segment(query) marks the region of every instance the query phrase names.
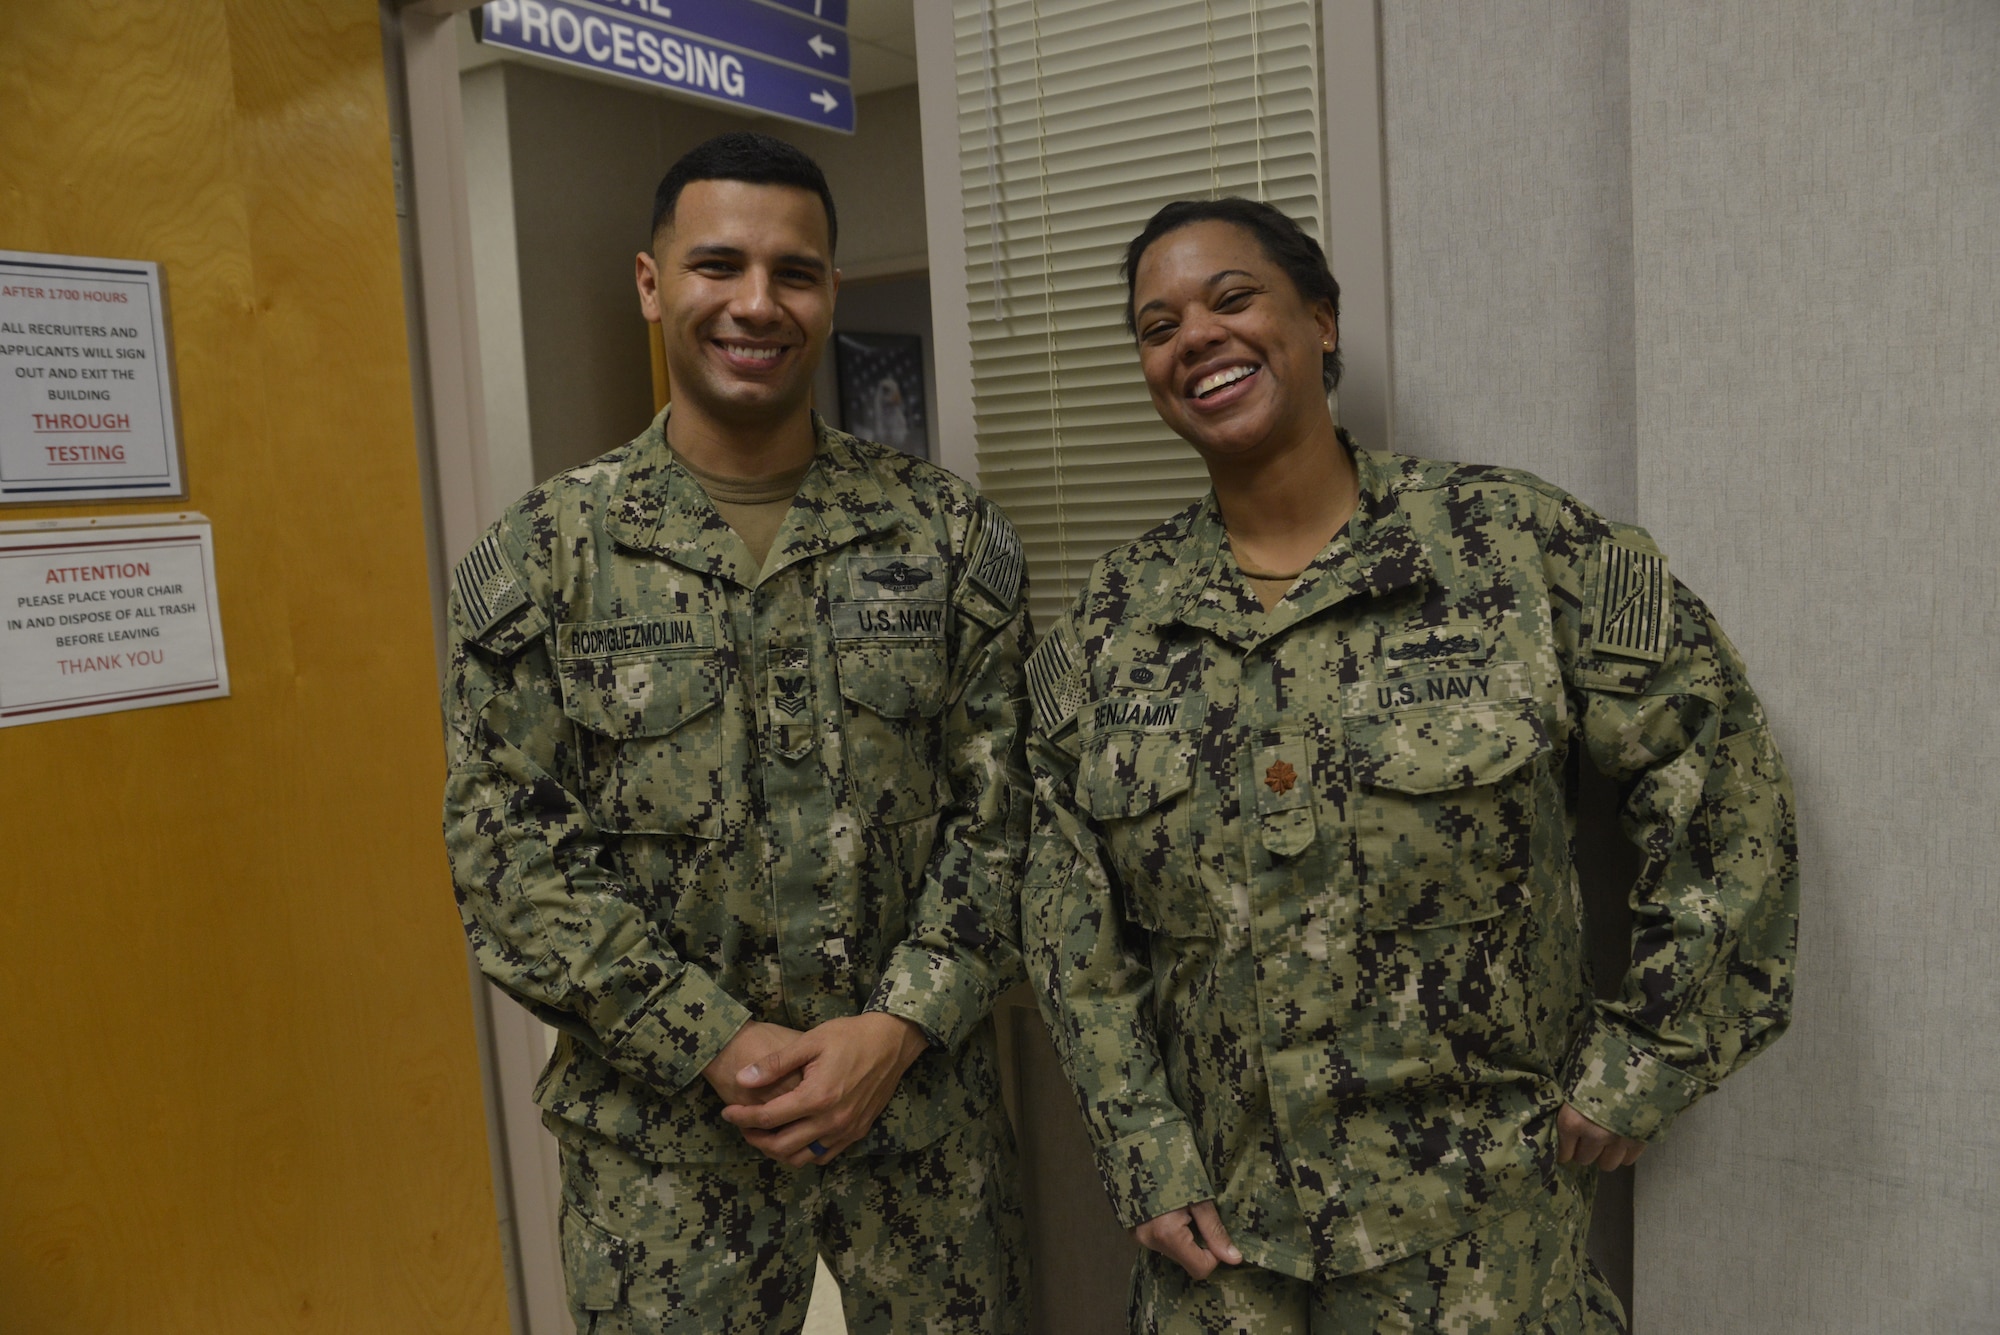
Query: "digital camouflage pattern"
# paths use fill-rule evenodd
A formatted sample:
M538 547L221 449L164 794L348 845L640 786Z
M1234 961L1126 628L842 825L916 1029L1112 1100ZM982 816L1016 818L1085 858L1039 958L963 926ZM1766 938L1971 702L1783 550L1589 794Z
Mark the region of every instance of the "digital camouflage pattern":
M1378 1335L1620 1335L1628 1329L1621 1304L1585 1253L1594 1169L1560 1169L1539 1199L1428 1250L1363 1273L1316 1280L1298 1279L1254 1266L1221 1267L1205 1281L1193 1282L1178 1265L1157 1253L1146 1252L1134 1270L1130 1329L1137 1335Z
M594 1136L573 1136L564 1146L561 1230L572 1315L579 1335L781 1335L799 1330L807 1314L818 1252L840 1283L848 1335L1025 1335L1027 1307L1025 1245L1013 1142L1003 1113L998 1108L909 1154L840 1158L823 1168L797 1172L772 1162L654 1166Z
M1606 1128L1646 1140L1779 1034L1789 1018L1797 887L1792 791L1738 657L1698 598L1671 580L1653 543L1526 473L1355 452L1362 497L1355 517L1268 615L1234 565L1212 496L1105 558L1029 663L1038 817L1021 909L1027 968L1091 1128L1106 1189L1127 1226L1212 1196L1233 1239L1254 1264L1299 1278L1353 1274L1425 1251L1532 1200L1554 1172L1556 1113L1565 1099ZM1584 757L1623 785L1623 826L1643 851L1631 969L1616 1001L1591 1000L1567 792Z
M998 511L941 468L817 425L818 452L762 571L665 444L665 413L637 440L528 493L460 565L451 602L445 831L463 921L483 972L561 1034L535 1095L554 1129L590 1131L653 1163L718 1163L762 1158L721 1116L722 1103L699 1073L752 1017L803 1029L866 1009L907 1017L932 1038L853 1157L913 1150L988 1112L998 1095L989 1007L1019 975L1014 906L1030 806L1021 746L1028 720L1021 673L1028 637L1016 537Z

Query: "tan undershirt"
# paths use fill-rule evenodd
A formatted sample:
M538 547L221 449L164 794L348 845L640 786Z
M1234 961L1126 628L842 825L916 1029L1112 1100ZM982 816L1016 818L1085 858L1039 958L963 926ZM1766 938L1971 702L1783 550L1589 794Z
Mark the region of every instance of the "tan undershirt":
M747 547L759 568L763 566L788 510L810 468L811 458L797 468L759 478L730 478L708 473L677 454L676 459L698 482L719 514Z

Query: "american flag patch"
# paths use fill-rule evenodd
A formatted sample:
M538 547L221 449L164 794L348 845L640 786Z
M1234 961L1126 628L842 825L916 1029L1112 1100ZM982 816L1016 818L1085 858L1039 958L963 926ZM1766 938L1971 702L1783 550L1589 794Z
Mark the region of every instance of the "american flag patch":
M489 533L459 562L454 573L454 581L466 622L475 637L484 634L528 602L526 593L501 549L497 534Z
M1591 646L1596 652L1646 661L1660 661L1665 655L1669 633L1671 610L1671 586L1664 557L1611 541L1604 542L1597 618Z
M1088 696L1080 649L1067 623L1059 623L1037 646L1026 664L1026 676L1036 727L1044 734L1053 735L1075 717Z
M982 507L982 526L970 558L969 574L972 580L997 600L1001 607L1011 612L1017 603L1023 573L1024 555L1018 535L1009 521L992 505Z

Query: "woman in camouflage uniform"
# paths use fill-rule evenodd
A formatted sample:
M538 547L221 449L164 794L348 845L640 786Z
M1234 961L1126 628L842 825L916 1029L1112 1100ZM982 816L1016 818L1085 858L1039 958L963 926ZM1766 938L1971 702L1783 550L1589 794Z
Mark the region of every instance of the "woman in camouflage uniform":
M1672 579L1652 539L1523 472L1370 453L1335 426L1325 397L1337 380L1338 290L1317 245L1270 205L1227 199L1167 205L1127 249L1128 313L1156 410L1207 462L1214 490L1152 532L1107 555L1029 663L1039 815L1022 913L1030 973L1092 1131L1107 1192L1145 1251L1134 1275L1132 1326L1138 1331L1615 1331L1624 1315L1584 1253L1594 1169L1627 1165L1683 1110L1781 1033L1789 1014L1797 887L1792 791L1741 662L1702 602ZM1596 1002L1585 975L1583 910L1571 859L1575 767L1585 760L1621 784L1623 827L1641 848L1630 969L1614 1001Z

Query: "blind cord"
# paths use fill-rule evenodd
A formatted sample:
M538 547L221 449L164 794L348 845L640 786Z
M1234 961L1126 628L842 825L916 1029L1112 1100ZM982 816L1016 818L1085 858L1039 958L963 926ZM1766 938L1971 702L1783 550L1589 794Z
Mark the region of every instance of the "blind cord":
M1064 604L1072 600L1062 432L1061 365L1057 335L1053 235L1049 207L1050 185L1047 168L1047 147L1041 41L1041 0L1032 0L1031 13L1035 59L1035 104L1037 127L1038 181L1043 235L1042 257L1045 282L1044 316L1048 353L1052 464L1057 533L1057 556Z
M993 274L992 317L996 323L1009 323L1010 315L1004 238L1007 222L1005 189L999 162L998 143L1000 114L998 14L999 0L983 0L980 25L985 101L985 131L989 225L989 258Z
M1221 197L1221 160L1219 148L1219 133L1215 94L1215 20L1213 0L1203 0L1205 76L1210 144L1210 169L1211 181L1210 194L1212 198Z

